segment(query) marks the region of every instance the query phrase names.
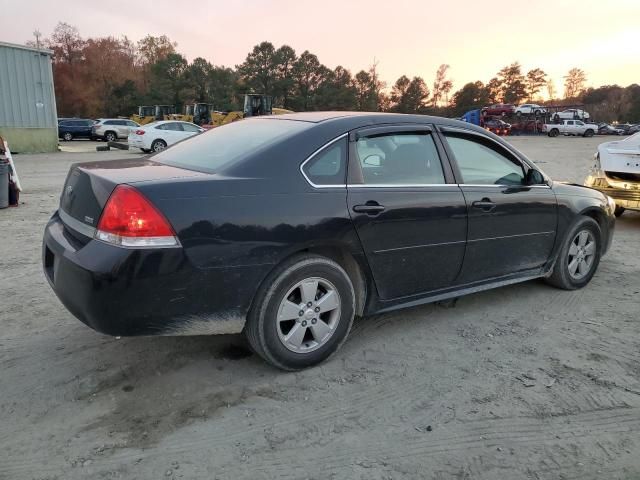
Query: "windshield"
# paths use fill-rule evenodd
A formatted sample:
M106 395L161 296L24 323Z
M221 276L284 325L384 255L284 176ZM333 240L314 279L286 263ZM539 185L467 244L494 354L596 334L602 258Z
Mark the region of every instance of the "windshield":
M311 127L311 123L287 120L243 120L216 128L178 144L167 150L153 157L154 161L174 166L211 173L217 172L222 167L245 157L259 149L273 144Z

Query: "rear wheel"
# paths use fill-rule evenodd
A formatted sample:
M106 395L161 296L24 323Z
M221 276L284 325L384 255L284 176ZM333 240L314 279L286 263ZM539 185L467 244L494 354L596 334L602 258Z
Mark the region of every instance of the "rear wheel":
M63 140L67 141L71 141L73 139L73 135L69 132L67 132L63 134Z
M117 140L117 135L113 132L110 131L105 133L105 140L108 142L113 142Z
M164 151L162 150L166 149L167 145L165 141L160 139L157 139L152 143L151 148L152 151L157 152Z
M256 353L275 367L285 370L299 370L322 362L338 349L346 338L353 322L355 310L355 295L351 279L339 264L327 258L314 255L301 255L292 258L281 265L269 276L258 293L247 319L245 331L249 343Z
M571 228L559 253L551 275L546 279L548 283L562 289L571 290L582 288L589 282L594 275L600 261L602 232L597 222L589 217L581 217Z
M553 128L549 131L548 136L551 137L557 137L559 134L559 130L557 128Z
M625 208L620 206L616 206L614 212L615 217L619 217L625 212Z
M584 137L593 137L594 135L594 130L592 129L587 129L584 134Z

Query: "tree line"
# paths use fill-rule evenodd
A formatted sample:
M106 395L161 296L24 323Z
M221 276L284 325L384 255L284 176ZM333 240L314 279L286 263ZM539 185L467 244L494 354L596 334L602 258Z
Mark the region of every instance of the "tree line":
M54 51L53 68L58 114L64 116L103 117L133 114L138 105L172 104L180 110L183 104L198 102L212 103L217 110L237 110L242 108L244 93L258 93L272 95L276 106L296 111L335 110L381 111L458 116L471 109L494 103L542 102L542 95L550 99L545 103L562 104L585 103L603 120L640 121L640 86L634 84L624 88L617 85L586 89L587 76L580 68L571 68L564 78L564 95L559 99L554 83L540 67L525 72L517 61L506 66L487 82L477 81L468 83L452 93L453 83L449 76L450 65L443 64L436 70L432 84L419 76L402 75L390 87L380 78L375 61L368 69L353 73L341 65L332 69L322 64L316 55L306 50L298 55L292 47L285 45L277 47L266 41L254 46L243 62L233 68L214 64L199 56L190 63L177 49L178 45L166 36L147 36L136 42L124 37L83 38L74 26L61 22L42 44Z

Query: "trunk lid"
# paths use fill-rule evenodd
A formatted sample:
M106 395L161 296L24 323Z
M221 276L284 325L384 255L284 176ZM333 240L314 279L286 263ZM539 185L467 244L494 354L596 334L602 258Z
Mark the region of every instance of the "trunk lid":
M103 209L114 188L119 184L125 184L134 185L139 182L164 181L176 178L207 176L208 174L160 164L148 159L128 159L113 161L104 161L74 164L69 171L60 199L60 209L63 222L69 227L82 234L91 236L91 230L96 227Z

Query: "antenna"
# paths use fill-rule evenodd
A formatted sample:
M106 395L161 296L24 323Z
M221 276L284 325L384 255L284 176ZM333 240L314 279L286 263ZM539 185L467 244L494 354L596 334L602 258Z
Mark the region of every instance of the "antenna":
M41 33L37 28L36 30L34 30L33 34L36 40L36 46L39 51L40 48L40 38L42 34Z

